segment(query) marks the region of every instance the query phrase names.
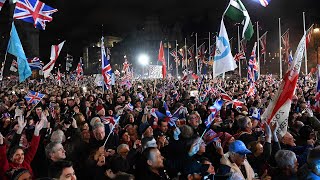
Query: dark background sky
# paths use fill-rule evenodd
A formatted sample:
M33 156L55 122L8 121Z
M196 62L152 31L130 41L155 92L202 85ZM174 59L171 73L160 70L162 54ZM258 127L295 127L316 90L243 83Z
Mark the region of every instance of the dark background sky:
M40 47L50 49L51 43L57 41L57 39L67 39L66 47L68 51L76 56L82 54L82 47L90 42L97 41L101 36L101 24L104 24L104 35L115 35L124 37L129 33L143 24L146 17L150 15L159 15L161 24L170 24L178 21L182 23L183 31L185 36L194 32L213 32L217 31L222 14L228 4L229 0L181 0L177 1L169 0L157 0L155 1L145 0L58 0L52 1L52 0L43 1L53 7L58 9L59 11L53 15L54 20L47 24L47 29L41 33L42 42L48 42L46 47L46 44ZM290 38L295 47L303 32L302 21L302 12L306 11L306 27L310 26L314 22L319 22L320 12L319 2L315 0L272 0L270 4L267 8L262 7L256 0L242 0L250 15L253 22L259 21L261 28L261 34L265 31L269 32L268 37L269 43L273 46L277 46L278 18L281 17L283 33L288 28L290 28ZM236 36L236 27L231 27L229 22L229 28L227 24L228 37Z

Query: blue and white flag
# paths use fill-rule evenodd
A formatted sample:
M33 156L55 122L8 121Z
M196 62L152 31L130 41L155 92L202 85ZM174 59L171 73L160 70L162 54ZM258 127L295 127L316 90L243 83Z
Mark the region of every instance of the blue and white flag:
M7 52L17 57L18 70L19 76L19 82L22 82L28 78L32 73L30 68L25 54L20 40L18 34L14 25L14 23L12 23L11 36L9 40L9 42Z
M32 70L42 70L42 69L44 65L45 64L41 61L40 60L38 57L33 57L35 58L29 58L28 61L29 65Z
M213 70L214 77L226 72L231 71L237 68L236 62L235 61L232 55L231 51L231 47L230 47L228 35L225 27L223 19L221 21L221 25L219 35L216 39L216 47L214 59Z

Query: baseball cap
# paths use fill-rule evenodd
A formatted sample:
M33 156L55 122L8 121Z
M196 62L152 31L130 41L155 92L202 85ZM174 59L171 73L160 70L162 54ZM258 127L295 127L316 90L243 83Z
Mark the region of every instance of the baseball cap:
M243 142L239 140L237 140L233 142L229 145L229 152L232 152L243 155L246 154L248 154L253 153L249 150L248 150Z

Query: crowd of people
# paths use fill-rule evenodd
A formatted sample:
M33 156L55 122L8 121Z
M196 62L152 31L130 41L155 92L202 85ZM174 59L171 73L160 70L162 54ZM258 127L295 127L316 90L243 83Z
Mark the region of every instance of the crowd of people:
M60 87L54 79L41 81L32 80L19 84L14 80L10 79L3 80L0 89L0 111L1 115L0 124L0 179L59 179L63 180L86 179L150 180L185 179L224 179L245 180L261 179L265 180L290 179L312 180L320 179L320 146L317 138L320 127L319 115L316 108L318 99L314 81L301 78L298 83L289 114L287 131L284 136L278 136L277 131L279 126L277 122L267 124L260 118L278 89L280 80L263 76L256 82L255 96L247 96L248 84L246 80L218 78L214 80L202 77L197 80L184 79L148 80L135 80L129 83L118 82L106 89L95 85L93 77L85 76L81 81L64 81ZM211 112L210 108L217 99L221 98L221 93L227 93L231 98L244 103L240 107L230 103L224 103L220 111L216 113L214 120L208 127L205 122ZM46 95L34 103L29 102L24 98L30 90Z

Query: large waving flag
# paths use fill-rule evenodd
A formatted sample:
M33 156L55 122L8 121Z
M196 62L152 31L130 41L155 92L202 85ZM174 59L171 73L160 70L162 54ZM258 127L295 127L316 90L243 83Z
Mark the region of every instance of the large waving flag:
M27 95L24 97L28 103L36 104L40 102L40 101L45 95L38 92L30 91L29 91Z
M34 24L34 27L38 28L42 30L45 30L46 24L44 23L49 22L51 22L53 18L50 16L54 13L58 11L58 10L44 4L44 3L37 0L20 0L16 2L16 7L14 13L14 17L15 19L19 19Z
M30 68L25 54L20 40L18 34L14 25L14 23L12 23L11 35L8 46L8 50L7 51L11 54L17 57L18 70L19 76L19 82L22 82L30 76L31 76L32 73Z
M204 123L208 129L214 120L215 116L221 109L224 102L222 99L217 99L214 104L210 107L208 108L211 110L211 114L208 117L204 122Z
M242 35L242 37L248 40L252 37L254 31L253 28L252 23L249 16L248 12L245 7L240 0L230 0L230 2L227 8L224 13L224 15L225 15L234 21L235 21L244 25Z
M107 48L108 55L106 52L104 45L104 39L102 36L101 40L102 44L101 47L101 51L102 67L102 73L104 84L107 88L110 88L111 84L112 69L111 67L110 60L110 56Z
M162 73L164 79L166 76L166 61L165 59L163 45L161 40L160 45L158 57L158 59L161 63L162 61Z
M214 77L215 77L225 72L231 71L237 68L236 62L235 62L233 57L231 53L231 49L230 47L228 35L225 27L223 19L221 21L221 25L219 35L216 40L216 50L214 58L214 66L213 64L214 72Z
M51 47L51 51L50 62L43 67L43 71L44 75L45 78L49 77L49 75L54 66L57 59L65 42L66 41L61 42L60 44L56 45L52 45Z
M29 58L28 61L29 65L32 70L34 70L39 69L37 70L42 70L42 69L44 65L42 61L39 61L41 60L37 57L33 57L35 58Z
M287 132L289 111L291 107L292 97L294 94L298 79L301 65L303 58L305 50L305 36L303 36L299 43L296 51L294 55L293 63L289 70L287 71L277 92L274 99L270 102L267 108L261 117L269 124L277 121L279 124L279 128L276 133L282 136Z
M265 60L266 52L266 40L267 32L265 32L259 39L261 47L261 54L265 55L264 56L264 60Z
M0 0L0 12L2 8L6 0Z

